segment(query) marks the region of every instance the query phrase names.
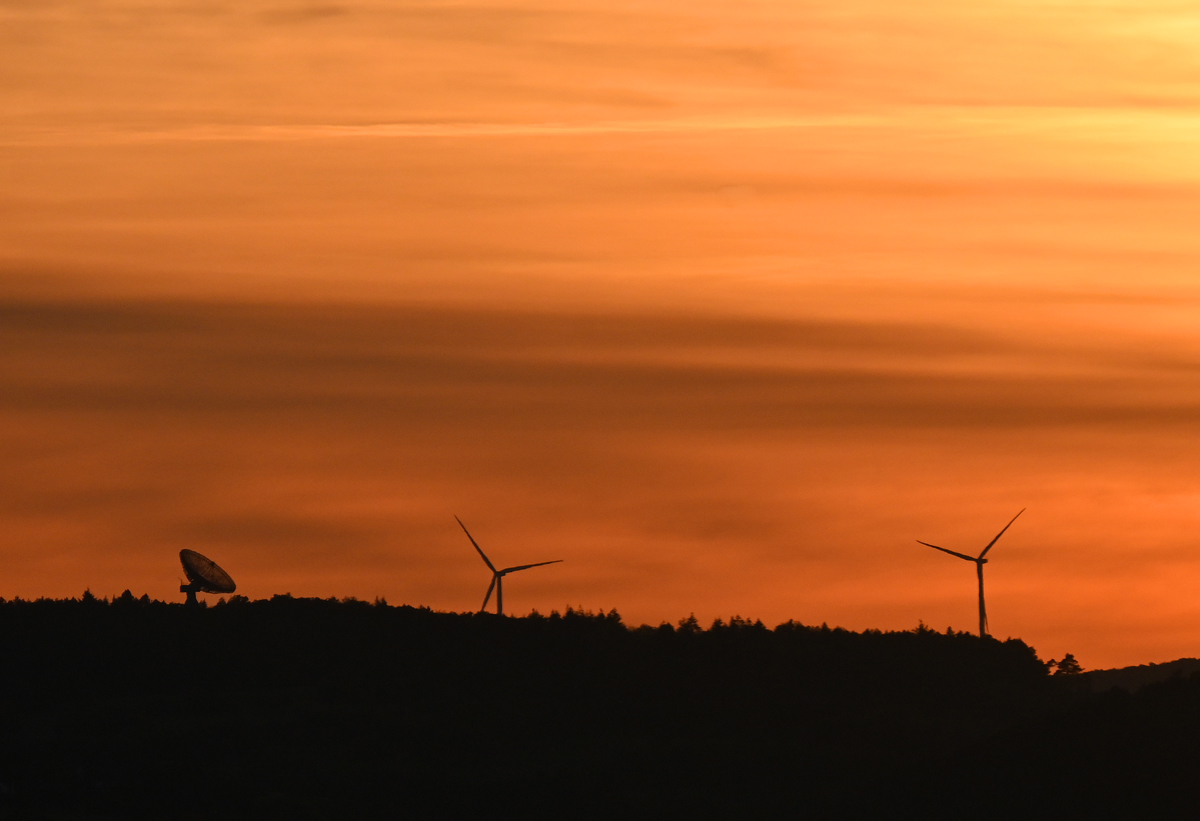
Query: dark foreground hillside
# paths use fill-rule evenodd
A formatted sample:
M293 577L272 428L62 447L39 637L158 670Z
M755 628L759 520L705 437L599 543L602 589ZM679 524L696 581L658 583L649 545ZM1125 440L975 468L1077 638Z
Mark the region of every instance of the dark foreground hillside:
M288 597L191 609L127 596L108 603L96 599L0 603L0 818L328 818L357 814L378 817L763 817L781 812L820 817L909 809L949 815L1002 816L1061 803L1064 811L1111 810L1127 796L1146 803L1184 797L1200 753L1200 682L1178 680L1128 693L1090 695L1065 676L1052 677L1027 644L928 631L860 634L788 623L772 630L736 619L733 624L627 629L614 614L512 618Z

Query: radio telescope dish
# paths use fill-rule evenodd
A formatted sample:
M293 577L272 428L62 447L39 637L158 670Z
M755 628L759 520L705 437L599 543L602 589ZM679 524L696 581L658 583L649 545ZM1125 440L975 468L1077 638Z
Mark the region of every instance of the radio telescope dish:
M214 562L201 554L189 549L182 549L180 553L180 559L189 584L181 585L180 591L187 594L186 604L197 604L196 592L216 593L233 593L236 589L236 584L228 574Z

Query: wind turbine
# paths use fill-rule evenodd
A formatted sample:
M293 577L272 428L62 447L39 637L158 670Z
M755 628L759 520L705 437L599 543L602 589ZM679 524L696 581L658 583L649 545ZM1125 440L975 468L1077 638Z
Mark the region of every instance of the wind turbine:
M979 630L981 638L987 634L987 621L984 596L983 565L987 563L986 555L999 539L1024 511L1026 509L1022 509L981 552L977 558L918 540L918 543L949 554L976 564L978 578L979 600Z
M497 615L503 615L503 602L502 581L504 576L510 573L550 564L563 562L563 559L511 567L498 570L484 553L460 519L455 515L456 519L481 557L493 574L493 578L485 596L480 612L484 612L494 588L497 595Z

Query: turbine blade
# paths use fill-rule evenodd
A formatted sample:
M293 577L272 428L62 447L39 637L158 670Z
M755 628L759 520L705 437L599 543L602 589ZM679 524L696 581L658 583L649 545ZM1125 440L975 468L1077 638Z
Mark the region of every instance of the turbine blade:
M550 564L555 563L560 563L564 560L555 560L520 566L509 567L499 571L500 574L504 574Z
M465 526L457 516L454 516L464 531L475 548L483 559L487 566L495 573L496 569L473 538Z
M918 543L969 561L976 562L977 558L963 554L919 540L916 540Z
M497 583L497 576L494 575L488 589L480 609L480 612L485 611L489 600L494 589Z
M1025 510L1024 507L1000 532L984 549L979 558L983 558L986 554L1004 533L1016 520Z

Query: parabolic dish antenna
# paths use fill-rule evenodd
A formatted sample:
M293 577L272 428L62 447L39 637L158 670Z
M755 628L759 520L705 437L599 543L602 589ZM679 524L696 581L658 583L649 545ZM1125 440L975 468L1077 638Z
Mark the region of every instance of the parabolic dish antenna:
M236 589L236 584L228 574L214 562L201 554L189 549L182 549L180 553L180 559L189 584L181 585L180 591L187 593L186 604L197 605L196 592L216 593L233 593Z

